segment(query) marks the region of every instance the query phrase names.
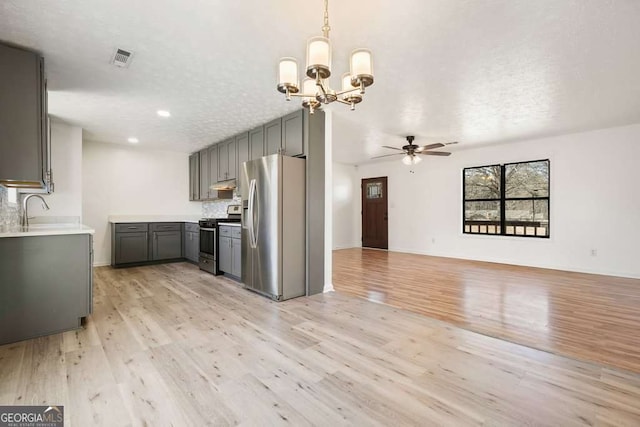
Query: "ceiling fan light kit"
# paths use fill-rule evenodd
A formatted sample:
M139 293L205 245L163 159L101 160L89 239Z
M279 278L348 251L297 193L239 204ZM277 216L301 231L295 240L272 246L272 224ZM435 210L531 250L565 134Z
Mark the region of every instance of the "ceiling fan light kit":
M357 49L352 52L350 60L350 72L344 74L341 81L342 85L340 91L331 90L328 79L331 75L331 62L332 52L329 31L328 0L324 0L324 24L322 28L323 35L308 39L307 46L306 76L300 87L298 73L298 63L295 58L287 57L280 59L278 70L278 91L284 94L287 101L290 101L292 97L301 97L303 107L308 108L311 114L325 104L329 104L336 101L350 106L351 110L355 110L355 105L361 102L366 88L374 83L372 55L368 49Z
M439 143L435 143L422 146L419 146L413 143L415 137L411 135L406 137L408 144L400 148L389 146L382 146L385 148L400 151L399 153L387 154L373 157L373 159L393 156L398 155L403 155L402 162L408 166L415 165L421 162L422 158L418 155L448 156L452 154L450 152L434 151L429 151L431 150L443 147L449 145L457 144L457 142Z
M414 154L415 155L405 155L402 160L402 163L409 166L418 164L418 163L422 161L422 159L418 156Z

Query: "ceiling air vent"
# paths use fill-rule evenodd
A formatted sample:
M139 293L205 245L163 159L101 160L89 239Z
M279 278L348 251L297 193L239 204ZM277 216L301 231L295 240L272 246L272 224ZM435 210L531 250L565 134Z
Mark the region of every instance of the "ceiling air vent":
M123 49L117 48L115 51L111 61L116 66L125 68L128 67L133 55L133 52L127 51Z

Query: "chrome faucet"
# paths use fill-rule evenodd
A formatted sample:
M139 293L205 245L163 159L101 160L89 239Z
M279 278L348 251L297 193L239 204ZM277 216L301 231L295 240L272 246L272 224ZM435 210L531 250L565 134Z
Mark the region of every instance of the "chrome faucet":
M33 197L39 198L42 203L42 207L45 211L50 209L43 197L38 194L28 194L23 198L22 223L22 227L29 227L28 205L28 201Z

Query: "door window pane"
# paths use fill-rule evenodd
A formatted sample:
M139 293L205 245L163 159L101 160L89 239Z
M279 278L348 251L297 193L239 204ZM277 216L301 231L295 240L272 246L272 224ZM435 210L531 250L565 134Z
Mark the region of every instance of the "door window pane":
M366 186L366 198L369 199L375 199L382 198L383 196L383 186L381 182L376 182L378 183L367 183Z

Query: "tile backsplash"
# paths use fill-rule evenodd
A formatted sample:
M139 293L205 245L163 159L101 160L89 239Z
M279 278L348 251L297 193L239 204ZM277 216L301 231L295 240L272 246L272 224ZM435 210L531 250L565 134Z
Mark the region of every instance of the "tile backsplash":
M202 213L204 218L223 218L227 216L227 206L235 204L241 204L241 199L238 194L234 191L234 199L223 199L207 202L203 202L202 207Z
M7 229L19 226L20 222L20 208L18 203L9 203L9 190L1 185L0 187L0 230Z

